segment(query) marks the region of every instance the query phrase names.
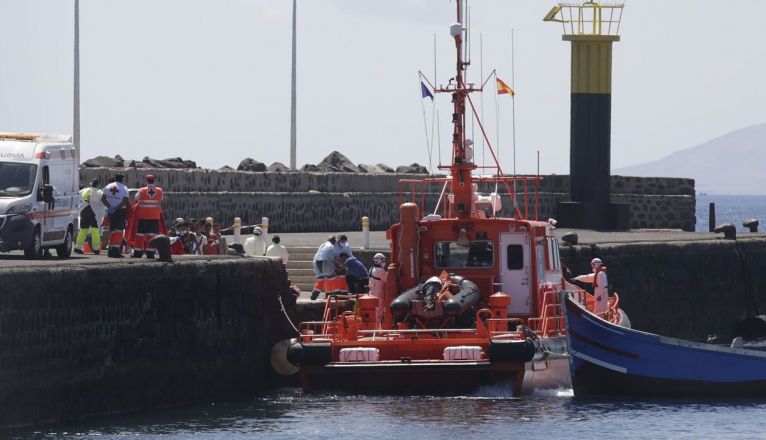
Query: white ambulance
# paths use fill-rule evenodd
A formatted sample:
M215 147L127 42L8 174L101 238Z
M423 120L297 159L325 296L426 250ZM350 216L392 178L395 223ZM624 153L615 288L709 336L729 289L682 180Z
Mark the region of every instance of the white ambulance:
M19 134L0 133L0 252L23 250L26 258L41 258L45 249L54 248L59 257L70 257L78 222L79 160L78 153L69 136L57 135Z

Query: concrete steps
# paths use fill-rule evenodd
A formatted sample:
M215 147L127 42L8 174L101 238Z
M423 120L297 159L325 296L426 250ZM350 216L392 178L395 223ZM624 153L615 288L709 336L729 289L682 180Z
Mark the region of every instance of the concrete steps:
M301 298L309 298L316 279L312 264L313 258L316 252L316 247L290 247L288 250L290 254L289 261L286 268L288 273L288 277L302 292Z

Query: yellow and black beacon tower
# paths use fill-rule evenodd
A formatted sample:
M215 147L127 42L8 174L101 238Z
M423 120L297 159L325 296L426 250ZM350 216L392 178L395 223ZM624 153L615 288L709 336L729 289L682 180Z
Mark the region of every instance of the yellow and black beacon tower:
M586 1L582 3L562 3L553 7L543 20L563 24L563 40L571 42L571 106L570 139L570 201L558 203L557 218L559 225L565 227L604 230L624 230L629 228L629 205L612 203L610 199L610 152L611 118L612 50L613 43L620 40L619 30L624 4L600 4L594 1Z

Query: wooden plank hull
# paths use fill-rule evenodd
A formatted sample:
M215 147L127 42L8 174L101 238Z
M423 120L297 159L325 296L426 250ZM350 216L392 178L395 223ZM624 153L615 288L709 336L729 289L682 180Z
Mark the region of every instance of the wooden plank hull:
M595 316L567 296L564 308L570 352L570 369L575 397L602 396L623 396L684 398L693 397L766 397L766 352L744 349L738 349L666 337L617 326Z

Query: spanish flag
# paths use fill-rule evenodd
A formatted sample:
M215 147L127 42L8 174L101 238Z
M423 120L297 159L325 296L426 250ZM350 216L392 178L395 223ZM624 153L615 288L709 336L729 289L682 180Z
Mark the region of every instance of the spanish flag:
M497 87L498 91L498 95L503 94L508 94L513 97L515 93L511 87L509 86L499 78L496 77Z

